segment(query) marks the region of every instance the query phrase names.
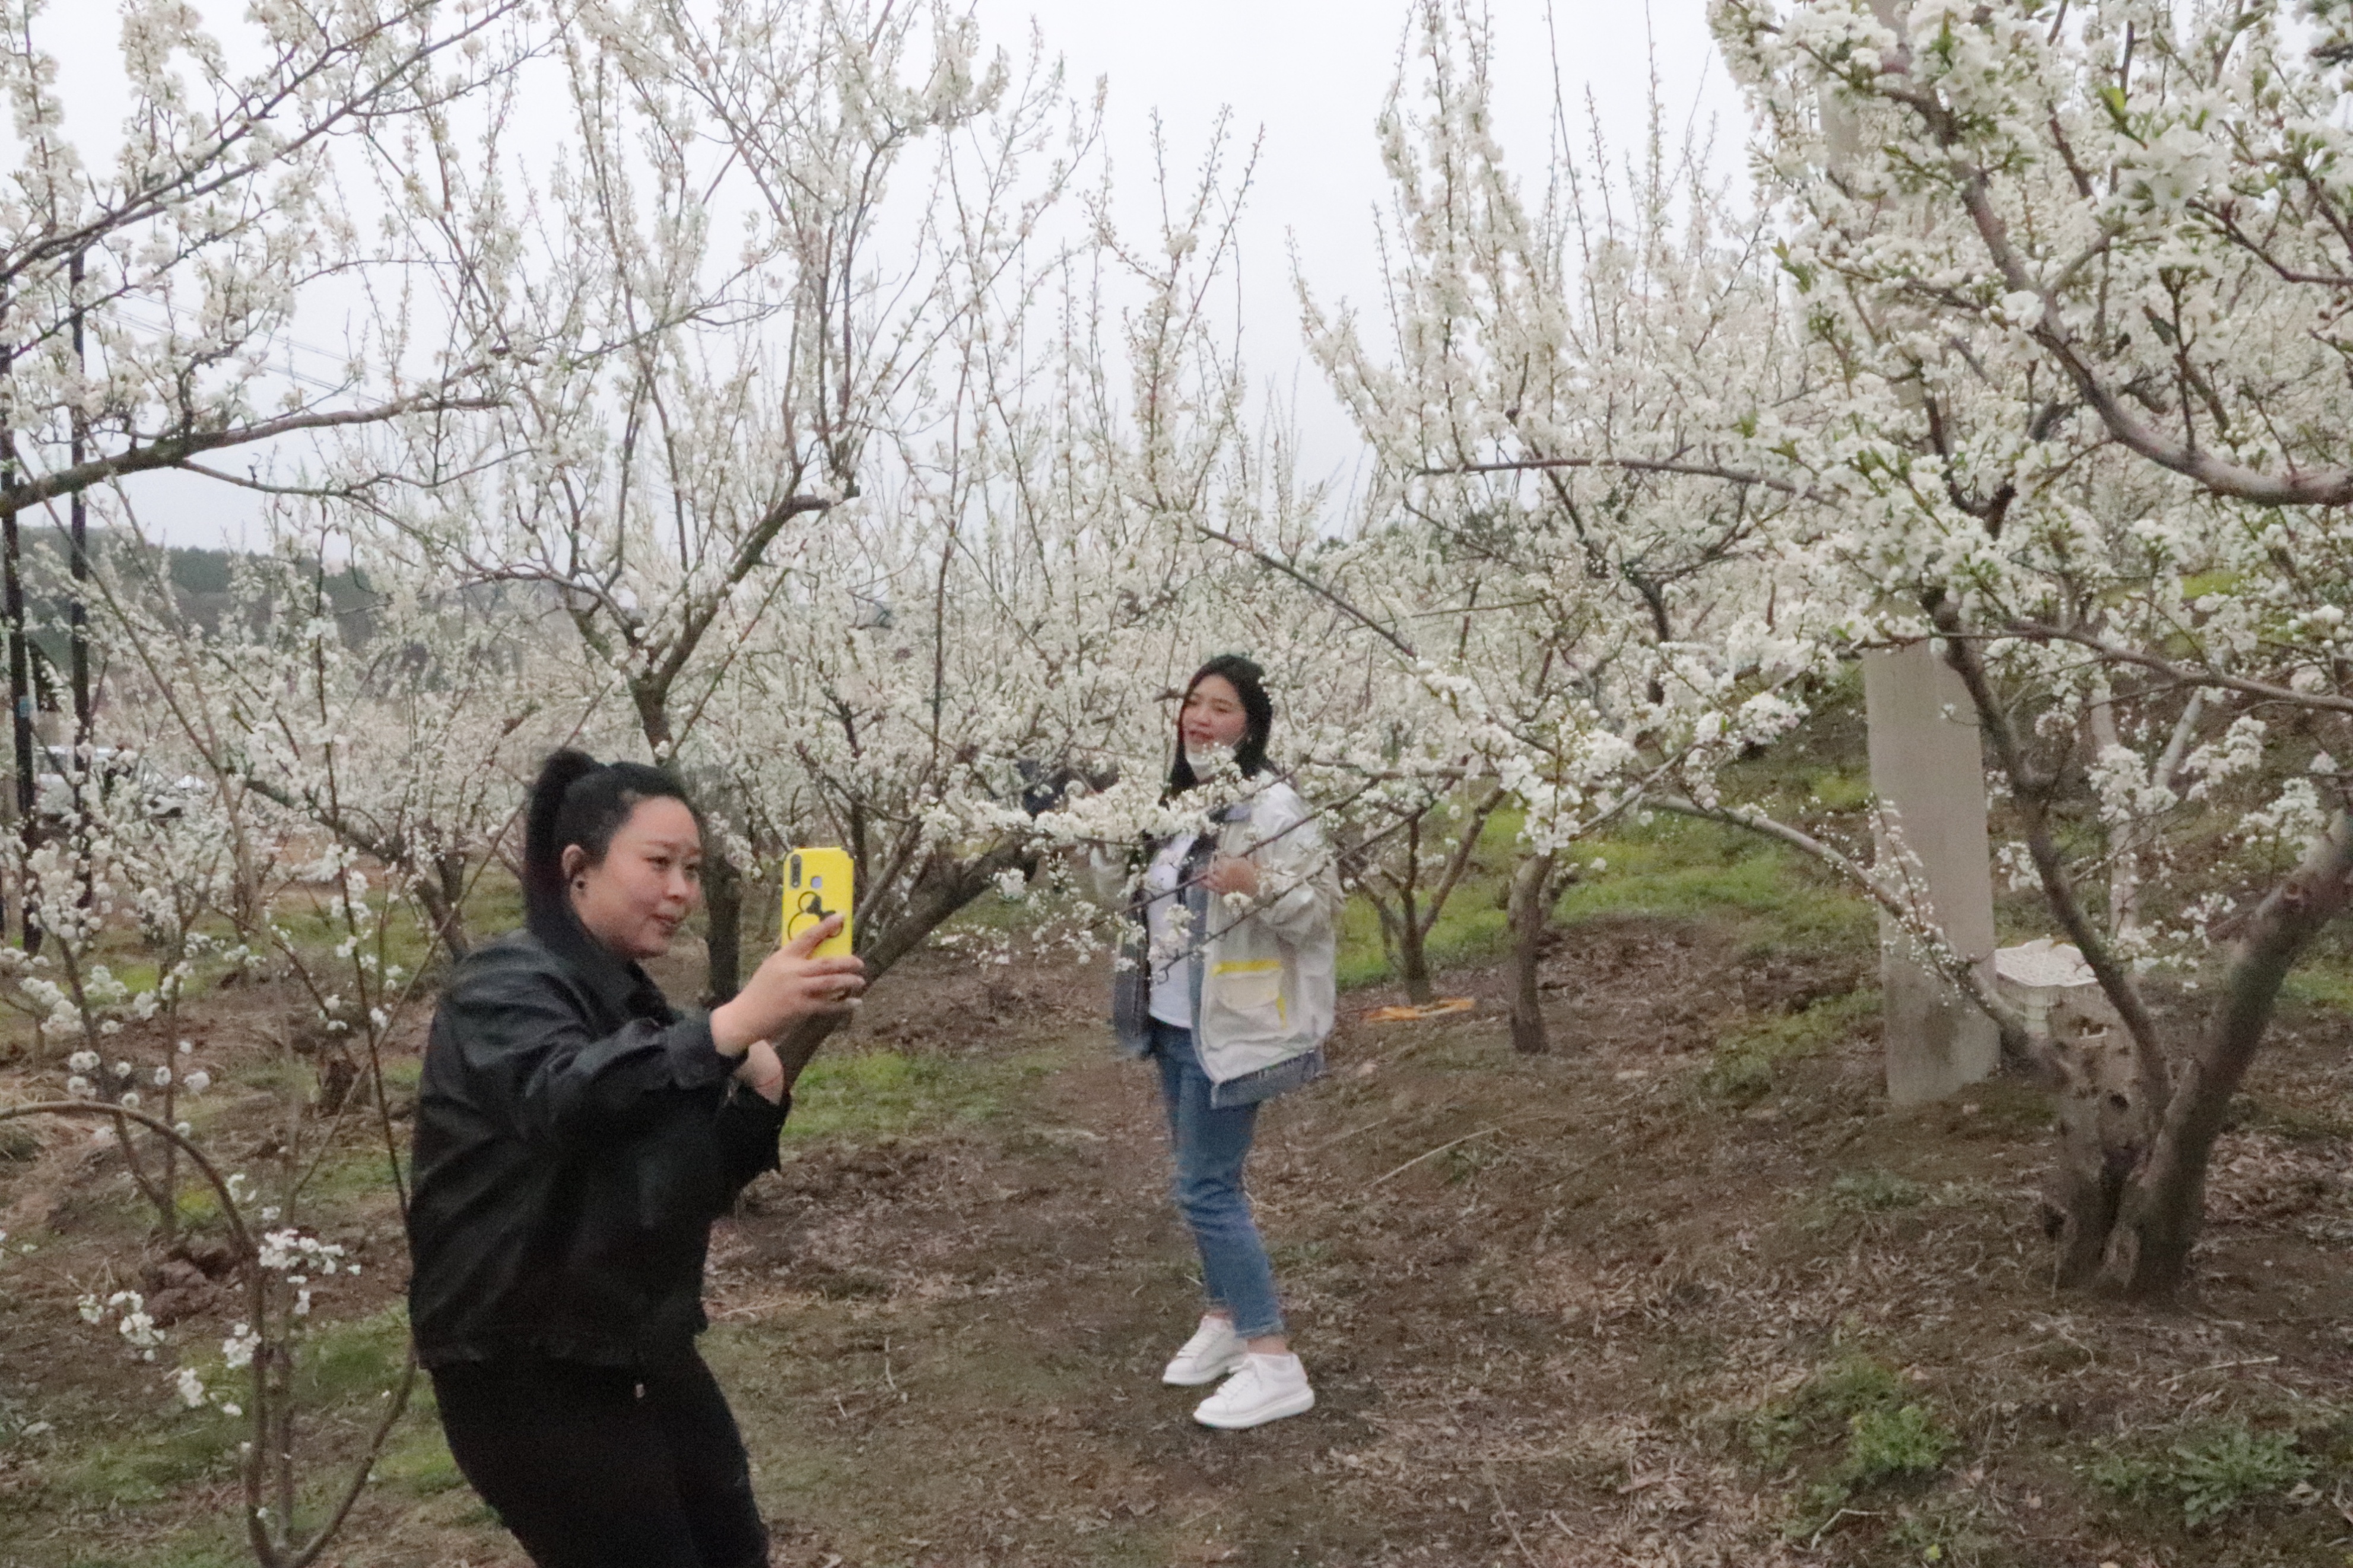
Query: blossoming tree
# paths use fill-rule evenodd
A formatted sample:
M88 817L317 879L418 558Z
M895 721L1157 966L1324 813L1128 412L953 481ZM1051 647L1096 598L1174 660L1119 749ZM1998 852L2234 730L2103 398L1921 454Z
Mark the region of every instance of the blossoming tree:
M1766 123L1762 162L1788 218L1782 261L1826 374L1804 416L1757 430L1754 455L1794 489L1837 494L1825 525L1858 608L1883 636L1934 634L1968 688L2024 838L2016 857L2096 976L2113 1017L2045 1056L2067 1083L2061 1279L2161 1296L2185 1280L2210 1153L2289 966L2345 900L2353 839L2332 756L2342 752L2344 532L2331 510L2353 497L2345 460L2343 197L2329 172L2343 155L2343 5L2306 5L2307 30L2272 6L1718 1L1716 30ZM2139 967L2170 956L2195 966L2220 936L2235 939L2208 1016L2195 1031L2160 1021ZM2092 862L2064 852L2056 823L2074 800L2087 800L2107 833ZM2179 847L2221 835L2232 852L2192 876ZM2228 783L2262 764L2291 780L2266 801Z
M1757 264L1767 240L1758 219L1738 220L1694 148L1676 156L1655 131L1620 191L1604 156L1581 165L1560 119L1540 193L1525 196L1493 132L1492 37L1465 10L1431 0L1415 10L1413 56L1378 123L1393 204L1384 234L1391 314L1377 354L1356 317L1306 302L1310 341L1383 467L1397 559L1412 564L1392 591L1398 605L1459 619L1443 636L1395 643L1454 716L1478 773L1498 781L1525 806L1525 855L1514 888L1515 1039L1524 1050L1543 1048L1534 962L1568 844L1638 800L1669 787L1711 801L1715 765L1797 721L1790 683L1820 659L1816 598L1804 586L1805 548L1774 525L1789 509L1792 487L1742 464L1746 430L1808 395L1804 363L1781 353L1788 328L1774 280Z

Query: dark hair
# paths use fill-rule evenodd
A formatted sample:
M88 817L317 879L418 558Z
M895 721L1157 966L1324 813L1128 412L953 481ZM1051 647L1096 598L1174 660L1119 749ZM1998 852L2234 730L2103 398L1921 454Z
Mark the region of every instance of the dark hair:
M584 937L566 896L563 858L565 847L579 845L592 866L602 862L616 834L643 800L672 798L693 809L680 783L660 769L631 762L599 763L582 752L566 748L549 754L531 791L526 821L522 879L527 926L542 941L558 948L574 948Z
M1242 705L1246 721L1245 731L1235 750L1237 767L1244 776L1255 776L1266 764L1266 750L1273 719L1273 706L1264 689L1262 669L1257 663L1241 654L1224 654L1209 659L1190 678L1183 692L1187 700L1202 681L1211 677L1224 678L1234 689ZM1186 755L1181 727L1182 702L1177 712L1179 728L1167 786L1171 795L1191 789L1198 781Z

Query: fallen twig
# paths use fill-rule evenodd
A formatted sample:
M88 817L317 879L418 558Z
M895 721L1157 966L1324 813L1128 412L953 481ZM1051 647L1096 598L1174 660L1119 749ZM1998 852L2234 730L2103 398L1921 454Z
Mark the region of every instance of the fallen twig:
M1521 1556L1534 1568L1538 1568L1537 1561L1521 1533L1509 1508L1504 1501L1491 1464L1488 1468L1487 1480L1495 1502L1497 1516L1504 1523Z
M1456 1139L1418 1155L1387 1173L1367 1185L1367 1191L1377 1187L1395 1176L1427 1160L1461 1144L1501 1130L1501 1125L1488 1127Z
M1303 1152L1308 1155L1321 1153L1364 1132L1387 1124L1396 1120L1399 1112L1392 1111L1371 1121L1363 1123L1311 1146Z
M1880 1516L1876 1510L1864 1510L1841 1507L1815 1532L1809 1542L1809 1551L1816 1548L1822 1538L1827 1534L1845 1517L1869 1518Z
M2160 1385L2168 1388L2176 1386L2189 1377L2208 1373L2277 1363L2281 1359L2277 1354L2250 1359L2226 1362L2187 1371L2163 1380Z

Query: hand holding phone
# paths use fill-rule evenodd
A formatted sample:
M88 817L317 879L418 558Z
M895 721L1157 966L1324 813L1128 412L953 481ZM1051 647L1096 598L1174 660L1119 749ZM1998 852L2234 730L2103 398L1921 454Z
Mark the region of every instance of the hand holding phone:
M786 865L781 934L787 943L837 912L843 918L839 931L820 942L812 954L818 957L847 956L854 950L850 920L854 906L854 863L847 851L837 847L800 847L789 852Z
M763 962L735 997L711 1011L710 1019L714 1046L723 1056L743 1057L754 1041L776 1039L806 1018L852 1012L865 986L863 961L850 955L818 956L815 950L838 934L845 916L830 915L811 924Z

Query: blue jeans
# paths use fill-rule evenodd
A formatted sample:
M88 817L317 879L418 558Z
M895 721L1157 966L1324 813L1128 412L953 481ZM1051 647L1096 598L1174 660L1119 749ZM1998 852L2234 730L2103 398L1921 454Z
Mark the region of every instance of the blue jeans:
M1152 1024L1153 1054L1158 1066L1174 1155L1172 1195L1194 1237L1201 1258L1206 1293L1211 1305L1231 1311L1236 1332L1246 1339L1284 1332L1271 1263L1252 1218L1243 1183L1242 1169L1252 1142L1258 1107L1255 1103L1219 1110L1210 1106L1210 1081L1204 1071L1190 1031L1155 1019Z

